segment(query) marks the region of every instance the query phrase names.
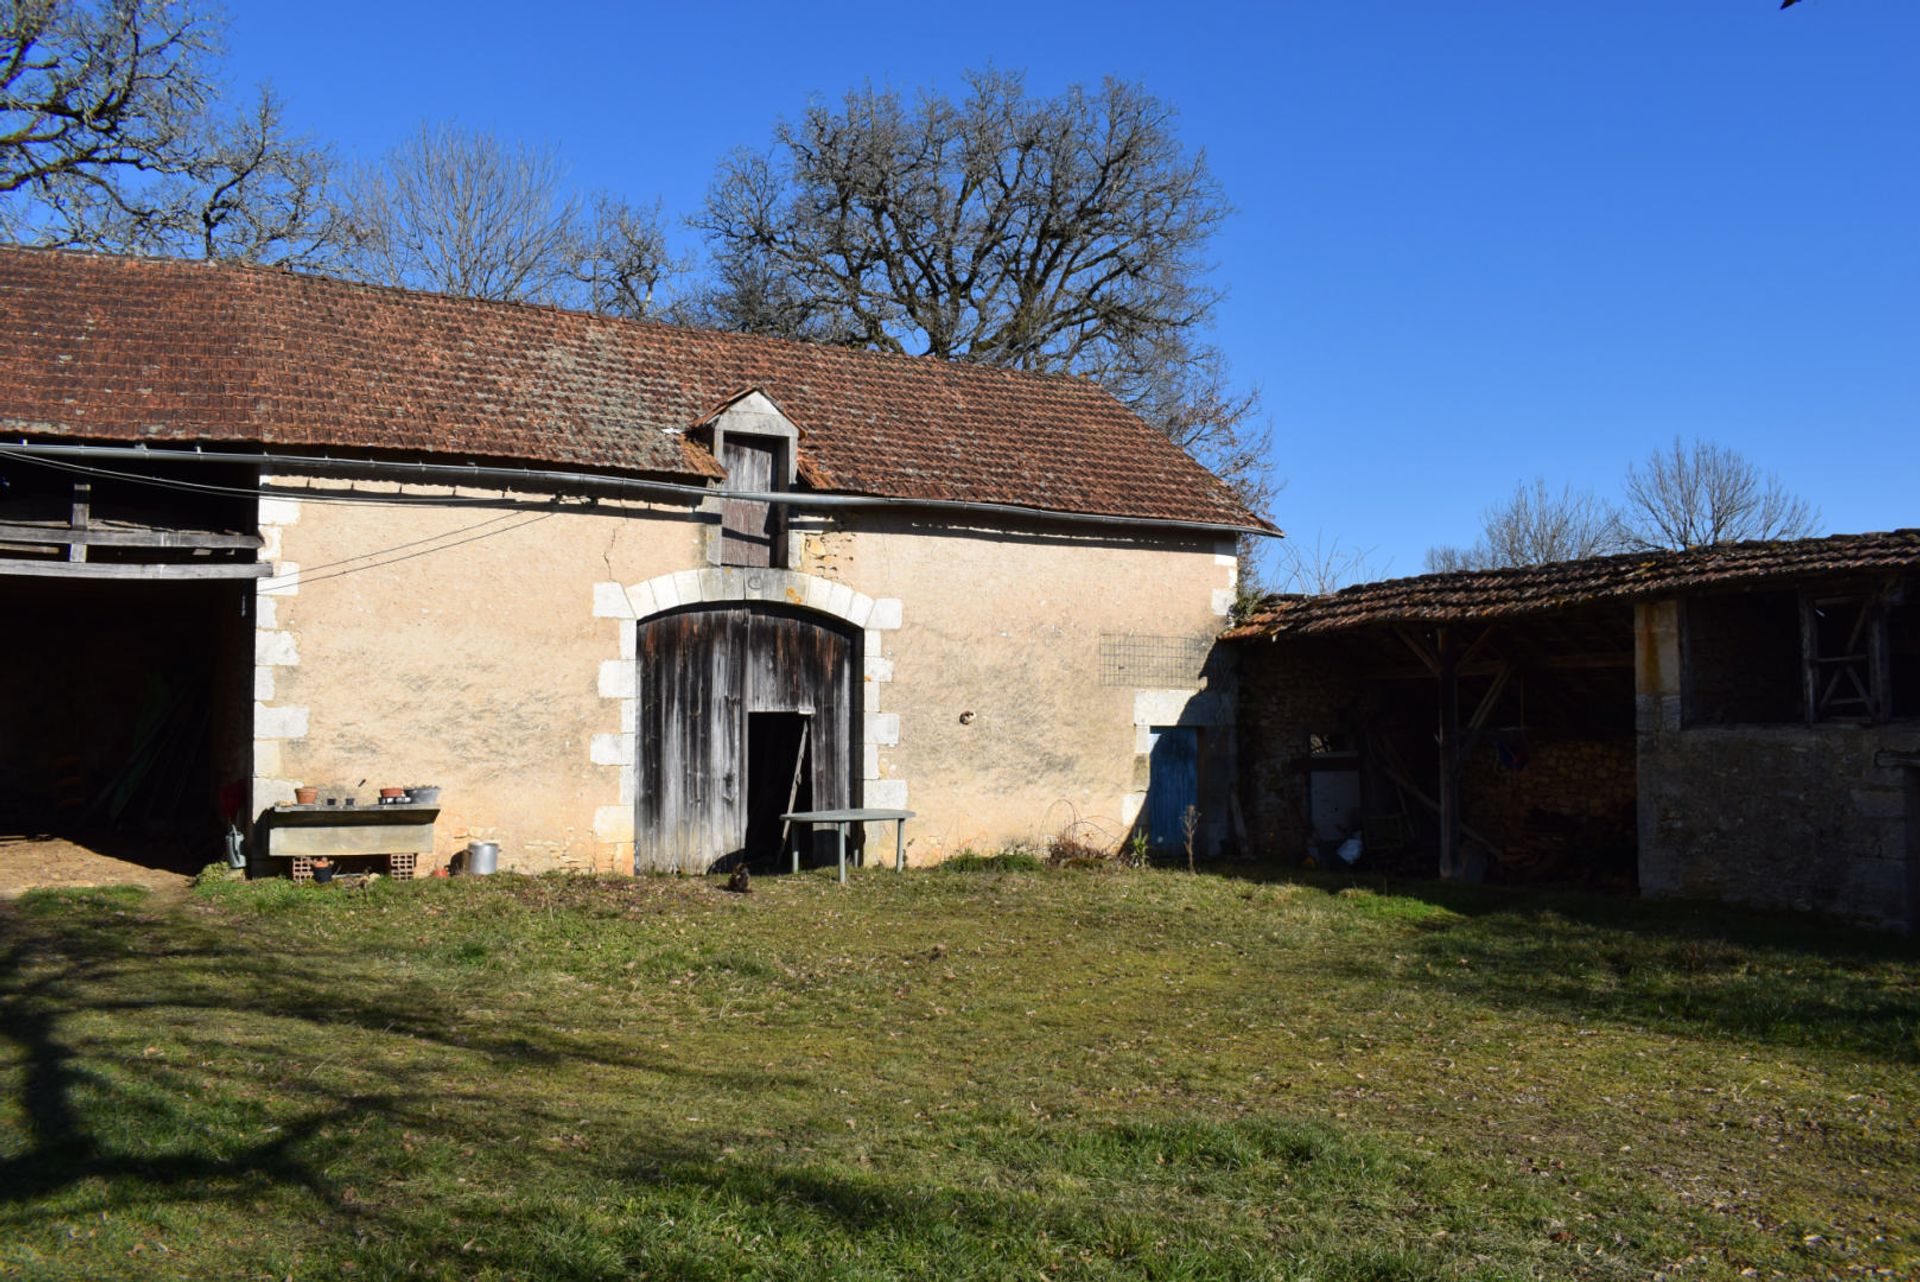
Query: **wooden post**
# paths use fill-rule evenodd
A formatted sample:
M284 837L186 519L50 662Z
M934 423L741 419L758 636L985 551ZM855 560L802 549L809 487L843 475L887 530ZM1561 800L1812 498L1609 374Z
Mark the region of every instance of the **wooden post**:
M803 723L787 805L784 814L793 812L797 799L798 787L802 777L812 722L808 720ZM793 872L798 873L800 869L800 851L796 834L792 843ZM789 844L789 834L792 827L791 821L783 820L781 835L781 843L784 848Z
M1887 606L1891 604L1892 593L1888 592L1868 601L1863 610L1867 637L1869 718L1877 724L1892 718L1892 686L1891 649L1887 618Z
M1463 871L1460 847L1462 823L1460 800L1460 774L1461 766L1458 679L1460 652L1448 630L1442 627L1437 633L1438 670L1440 873L1443 879L1456 879Z
M70 525L73 531L84 531L90 526L91 481L77 478L73 483L70 519ZM84 562L87 558L87 545L83 538L74 538L68 545L67 559L72 562Z
M1800 600L1801 614L1801 649L1804 720L1808 725L1818 721L1820 694L1818 679L1818 636L1815 604L1811 596L1803 593Z

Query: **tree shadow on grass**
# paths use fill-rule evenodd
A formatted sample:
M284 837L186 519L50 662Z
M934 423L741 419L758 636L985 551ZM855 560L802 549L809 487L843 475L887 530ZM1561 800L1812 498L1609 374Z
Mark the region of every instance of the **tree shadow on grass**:
M688 1079L689 1093L751 1093L820 1083L644 1056L625 1034L564 1034L531 1009L494 1032L472 1026L458 994L390 972L380 982L349 984L351 945L259 947L263 930L177 913L161 918L104 896L64 914L0 909L0 1033L17 1047L25 1143L0 1160L0 1239L102 1210L180 1205L236 1214L301 1258L300 1276L383 1276L678 1277L1245 1276L1251 1259L1276 1261L1266 1274L1323 1278L1470 1276L1470 1267L1357 1237L1339 1218L1358 1205L1405 1203L1400 1155L1380 1160L1330 1130L1184 1121L1107 1127L986 1120L981 1125L875 1147L868 1165L848 1139L801 1138L819 1151L693 1133L666 1134L660 1108L612 1120L593 1151L543 1145L534 1127L581 1125L560 1087L551 1105L538 1091L487 1108L486 1080L577 1063ZM431 1078L311 1068L265 1086L280 1107L249 1108L223 1141L213 1100L258 1083L247 1060L290 1054L304 1065L329 1049L385 1051L403 1040L464 1061L437 1061ZM212 1015L191 1034L253 1041L245 1051L191 1067L141 1057L140 1033L102 1031L102 1016L152 1028L151 1012ZM1194 1208L1278 1203L1290 1188L1334 1227L1282 1240L1263 1223L1231 1226L1212 1242ZM445 1154L467 1141L510 1156L485 1190L454 1177L474 1173ZM402 1150L410 1129L444 1146L440 1166L408 1167ZM143 1148L127 1113L193 1099L145 1134L159 1137ZM1394 1219L1382 1210L1367 1221L1377 1234ZM388 1190L363 1181L401 1175Z
M1336 896L1356 915L1405 928L1390 949L1409 963L1398 972L1404 983L1499 1007L1553 1011L1577 1021L1605 1021L1782 1046L1834 1049L1900 1063L1920 1063L1920 949L1911 941L1810 916L1683 901L1644 901L1569 891L1479 887L1327 876L1295 883ZM1351 962L1350 974L1377 976L1377 969Z
M1920 961L1920 941L1810 913L1748 908L1702 900L1655 899L1562 886L1471 885L1426 878L1381 875L1364 870L1320 871L1280 865L1216 863L1200 871L1225 879L1332 893L1356 891L1419 901L1461 917L1550 912L1568 921L1599 928L1804 952L1829 960L1873 962L1904 959Z
M973 1261L976 1275L1005 1275L1028 1248L996 1250L995 1243L1031 1243L1036 1225L1091 1242L1111 1260L1187 1258L1217 1273L1228 1261L1188 1237L1161 1246L1168 1221L1141 1228L1089 1211L1068 1215L1025 1191L966 1186L859 1164L830 1142L820 1152L729 1152L725 1139L666 1135L641 1123L605 1140L619 1155L537 1146L494 1198L465 1198L447 1174L385 1192L363 1182L369 1172L407 1173L398 1146L409 1133L506 1150L572 1114L542 1114L526 1097L490 1109L482 1085L450 1102L441 1071L435 1089L410 1088L403 1072L386 1088L366 1089L366 1075L308 1072L278 1086L283 1107L251 1112L222 1139L214 1100L243 1086L249 1066L227 1057L190 1068L140 1056L141 1032L103 1042L99 1019L154 1011L232 1015L211 1025L262 1042L239 1059L286 1050L306 1062L352 1032L379 1033L467 1056L458 1080L533 1070L570 1061L694 1077L694 1091L752 1092L794 1083L772 1074L681 1067L578 1037L545 1036L536 1013L514 1023L512 1035L483 1035L462 1027L459 1006L441 991L406 982L353 987L308 975L341 975L344 955L309 956L304 968L178 914L161 919L103 896L86 909L43 916L0 909L0 1034L16 1048L25 1144L0 1161L0 1235L24 1238L97 1213L151 1214L156 1207L228 1208L304 1260L302 1275L397 1275L621 1278L641 1267L680 1277L881 1275L896 1263L924 1273L946 1260ZM483 1130L450 1134L449 1114ZM129 1126L129 1113L158 1108L162 1114ZM187 1100L176 1123L163 1109L174 1098Z
M883 1153L857 1166L847 1157L760 1153L727 1158L696 1151L663 1152L631 1173L676 1206L742 1208L753 1233L814 1246L814 1257L784 1276L829 1277L860 1262L875 1276L1228 1277L1397 1278L1462 1277L1437 1251L1411 1252L1351 1226L1356 1207L1386 1205L1441 1205L1403 1159L1319 1126L1248 1119L1206 1123L1183 1118L1142 1118L1123 1122L991 1121L944 1139L946 1178L894 1166ZM1194 1213L1202 1202L1216 1212L1231 1206L1264 1208L1268 1215L1202 1219ZM658 1250L641 1239L628 1258L658 1264ZM1405 1231L1426 1244L1430 1226L1418 1223Z
M243 1186L251 1177L300 1188L324 1201L330 1195L313 1161L299 1154L322 1129L361 1110L392 1107L392 1100L346 1098L333 1101L276 1130L272 1138L216 1158L200 1152L118 1152L96 1134L79 1102L81 1095L110 1095L114 1087L85 1065L61 1031L63 1023L82 1011L126 1009L126 1003L88 1003L86 988L105 981L125 956L125 946L99 929L78 930L54 943L18 930L18 917L0 917L10 938L0 953L0 1036L16 1045L22 1059L20 1097L28 1141L24 1150L0 1160L0 1208L29 1204L89 1181L117 1182L130 1179L179 1191L221 1184ZM167 949L150 952L146 958L219 964L232 961L216 949L187 951Z
M15 1047L25 1145L0 1160L0 1222L31 1223L35 1204L99 1180L99 1206L146 1201L240 1200L257 1195L259 1183L298 1190L332 1213L364 1217L367 1208L345 1201L324 1173L344 1143L332 1134L369 1123L433 1130L440 1105L485 1102L484 1082L495 1076L577 1064L694 1080L702 1089L767 1090L800 1085L803 1079L732 1067L706 1068L639 1053L626 1041L561 1032L530 1016L499 1033L479 1032L455 995L419 982L395 981L347 986L322 977L353 973L354 957L342 951L268 954L242 937L175 915L150 915L124 891L68 892L55 904L0 905L0 1039ZM375 1090L344 1083L355 1072L321 1072L325 1058L282 1092L301 1103L293 1117L277 1116L258 1141L233 1144L196 1134L158 1152L112 1142L102 1135L165 1121L173 1102L243 1094L252 1084L240 1070L170 1065L164 1056L115 1055L97 1045L98 1031L76 1031L73 1025L97 1016L132 1017L155 1011L234 1017L216 1028L267 1029L261 1057L311 1056L329 1038L346 1054L359 1034L385 1035L414 1049L473 1057L468 1094L408 1089L404 1070ZM522 1110L501 1125L546 1125L557 1119ZM284 1020L288 1043L272 1045ZM342 1069L370 1069L347 1059Z

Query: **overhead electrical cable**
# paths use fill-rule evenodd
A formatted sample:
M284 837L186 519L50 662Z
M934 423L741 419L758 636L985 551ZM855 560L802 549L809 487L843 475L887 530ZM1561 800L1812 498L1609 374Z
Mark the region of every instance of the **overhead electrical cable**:
M0 445L0 457L68 472L188 492L255 498L280 498L298 502L330 503L348 506L383 507L401 503L424 505L489 506L501 503L498 497L443 495L394 494L378 498L322 490L233 486L160 477L27 454ZM165 455L156 454L156 461L167 462Z
M275 576L288 578L297 577L305 581L310 573L353 563L434 542L528 514L520 511L513 511L499 514L486 520L436 534L349 557L333 562L309 566L302 564L297 576Z
M350 568L336 570L331 573L309 576L303 569L292 574L283 576L272 576L258 580L262 584L298 584L302 586L396 564L466 544L513 532L548 519L557 513L550 511L531 515L516 524L436 546ZM377 556L382 553L372 553L366 555Z

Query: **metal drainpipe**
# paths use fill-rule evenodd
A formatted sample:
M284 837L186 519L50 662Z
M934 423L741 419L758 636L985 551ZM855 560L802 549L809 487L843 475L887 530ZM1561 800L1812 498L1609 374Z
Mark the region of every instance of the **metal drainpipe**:
M709 499L734 499L768 503L805 510L873 508L965 512L1055 523L1184 530L1234 536L1283 537L1278 532L1230 524L1062 511L999 503L797 491L733 491L686 484L553 470L473 464L450 464L261 453L153 449L143 446L64 445L23 440L0 445L0 457L14 457L31 462L35 456L169 463L201 462L318 470L332 474L376 478L405 476L422 483L475 483L485 486L530 484L679 500L695 506Z

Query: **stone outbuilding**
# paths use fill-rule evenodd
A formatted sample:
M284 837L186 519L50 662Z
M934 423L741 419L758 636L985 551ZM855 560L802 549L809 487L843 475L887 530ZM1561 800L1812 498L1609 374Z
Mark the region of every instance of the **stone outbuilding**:
M502 866L522 870L706 869L767 849L787 808L908 807L911 860L1065 833L1109 845L1196 808L1208 846L1229 830L1233 700L1203 672L1235 594L1236 539L1271 531L1219 481L1092 382L365 286L258 268L5 248L0 253L0 604L12 644L0 691L0 828L100 834L131 849L158 833L200 840L237 815L243 828L305 787L368 805L383 784L441 789L430 865L479 840L500 843Z
M1508 881L1559 880L1816 911L1910 930L1920 922L1920 530L1780 541L1373 582L1321 597L1274 597L1234 631L1241 682L1242 799L1255 846L1334 861L1351 835L1374 864Z

